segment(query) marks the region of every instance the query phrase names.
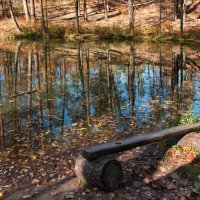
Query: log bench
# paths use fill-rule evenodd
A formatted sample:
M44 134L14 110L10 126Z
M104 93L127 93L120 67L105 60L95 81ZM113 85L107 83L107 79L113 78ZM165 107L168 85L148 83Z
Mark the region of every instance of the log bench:
M142 135L133 136L125 139L109 142L104 144L100 144L82 149L81 151L81 155L76 161L75 168L75 172L78 178L87 182L88 183L105 190L110 191L118 188L120 184L122 177L123 171L121 165L117 160L113 158L112 154L113 154L128 150L145 145L161 141L162 140L171 138L177 136L183 136L189 133L200 130L200 124L193 124L191 125L184 125L162 130L157 132L149 133Z

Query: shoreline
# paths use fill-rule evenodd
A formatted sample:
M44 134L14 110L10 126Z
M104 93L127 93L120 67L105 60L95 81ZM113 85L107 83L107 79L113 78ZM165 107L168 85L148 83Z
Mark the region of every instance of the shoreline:
M42 31L41 25L38 21L36 24L29 25L25 24L22 27L22 32L20 33L16 32L14 28L10 28L12 26L8 20L8 26L1 31L0 32L0 41L24 40L23 39L31 41L44 40L51 40L55 39L55 40L78 41L94 41L98 40L107 41L121 41L121 42L125 41L146 42L150 42L165 43L169 42L182 44L191 43L200 44L200 30L196 29L197 30L186 30L181 36L179 32L165 32L161 34L157 32L143 32L140 30L131 31L128 27L122 28L119 24L119 26L114 25L112 26L90 26L92 25L86 26L81 26L79 35L77 33L74 25L68 27L51 24L48 29L48 34L43 34Z

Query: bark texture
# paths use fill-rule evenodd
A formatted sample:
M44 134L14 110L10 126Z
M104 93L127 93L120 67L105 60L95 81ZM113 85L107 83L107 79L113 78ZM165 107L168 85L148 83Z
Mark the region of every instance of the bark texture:
M93 161L89 161L81 157L79 157L76 161L75 168L75 172L78 178L85 181L90 184L94 186L99 187L104 190L111 191L118 188L120 184L122 177L122 168L120 163L111 157L102 157L98 159Z

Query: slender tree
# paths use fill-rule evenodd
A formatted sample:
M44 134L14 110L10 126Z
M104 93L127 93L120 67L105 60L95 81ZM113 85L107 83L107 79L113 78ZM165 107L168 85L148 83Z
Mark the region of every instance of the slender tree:
M83 5L84 3L83 7L84 11L84 21L88 21L87 10L87 5L86 0L84 0Z
M82 15L81 14L81 9L80 0L78 0L78 16Z
M12 4L11 0L8 0L9 8L11 17L15 27L16 28L17 32L21 33L22 32L20 27L19 26L19 25L15 17Z
M28 1L27 0L23 0L23 4L25 16L26 20L30 20L30 14L28 6Z
M104 0L104 11L105 19L109 18L108 17L108 4L107 0Z
M180 29L182 35L184 31L184 23L186 15L186 0L181 0L181 9L180 24Z
M79 16L78 12L79 8L79 0L75 0L75 8L76 22L76 31L78 35L80 33L79 20Z
M40 0L40 8L41 16L42 24L43 34L47 34L47 29L44 16L44 11L43 0Z
M159 33L161 36L162 30L162 0L160 0L160 8L159 12L160 10L159 23Z
M128 0L128 8L129 22L129 28L132 30L134 30L134 17L133 4L133 0Z
M30 0L30 4L31 18L34 22L36 19L35 5L35 0Z

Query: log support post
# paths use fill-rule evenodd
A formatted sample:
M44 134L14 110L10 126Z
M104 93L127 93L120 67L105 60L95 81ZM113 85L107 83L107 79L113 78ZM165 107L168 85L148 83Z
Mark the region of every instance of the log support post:
M121 165L118 161L113 158L109 156L105 156L107 157L101 157L95 160L91 161L89 161L82 157L77 158L75 166L75 172L78 178L78 179L82 180L87 183L100 188L107 191L111 191L118 188L122 179L122 169Z

